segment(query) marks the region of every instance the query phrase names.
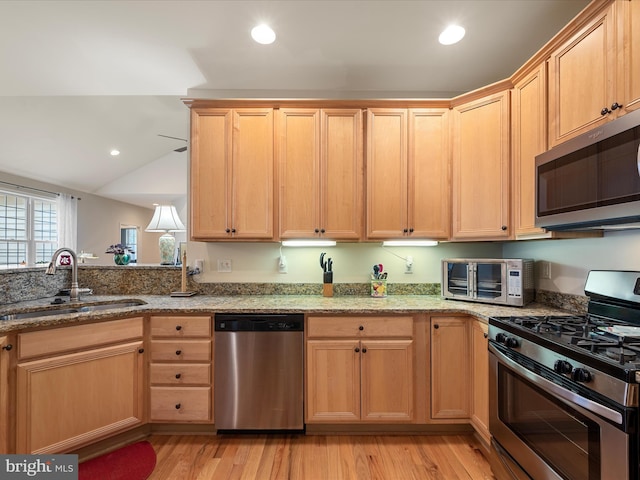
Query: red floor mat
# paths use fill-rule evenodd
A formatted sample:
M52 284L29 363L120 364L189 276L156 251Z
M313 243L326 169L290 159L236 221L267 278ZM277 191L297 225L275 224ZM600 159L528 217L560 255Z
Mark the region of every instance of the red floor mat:
M156 455L154 450L150 443L146 441L142 441L137 443L126 446L109 453L84 462L79 465L79 480L144 480L148 478L155 468L156 462Z

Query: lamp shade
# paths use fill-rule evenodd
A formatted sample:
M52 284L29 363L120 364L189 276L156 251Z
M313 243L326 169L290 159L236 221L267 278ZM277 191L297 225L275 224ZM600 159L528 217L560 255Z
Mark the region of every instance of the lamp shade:
M175 207L171 205L157 205L154 214L149 224L144 231L151 232L179 232L186 231L186 228L179 217Z

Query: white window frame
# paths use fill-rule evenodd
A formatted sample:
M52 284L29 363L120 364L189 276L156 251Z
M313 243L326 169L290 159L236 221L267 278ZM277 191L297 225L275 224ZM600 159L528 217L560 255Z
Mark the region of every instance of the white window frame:
M57 236L55 240L35 240L35 201L48 202L52 204L57 214L57 201L55 196L27 194L4 188L6 189L0 189L0 195L10 196L25 199L27 203L26 214L26 239L0 238L0 242L14 242L26 245L26 265L20 264L16 264L0 265L0 269L6 269L17 268L21 266L34 267L46 267L47 263L36 264L36 244L48 244L52 245L52 251L56 250L58 245ZM58 219L56 214L56 229L57 231Z

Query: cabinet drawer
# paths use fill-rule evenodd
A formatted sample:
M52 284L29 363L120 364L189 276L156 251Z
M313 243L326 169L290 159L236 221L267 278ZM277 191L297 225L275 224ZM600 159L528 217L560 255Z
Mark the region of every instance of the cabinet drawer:
M170 384L175 385L188 384L211 385L211 365L207 364L153 363L150 367L150 380L152 384Z
M150 417L152 421L177 421L181 422L198 421L207 422L211 420L211 387L186 387L182 388L164 387L151 387Z
M137 317L126 319L105 321L100 323L93 323L18 334L18 359L25 359L44 355L48 355L115 343L141 338L143 334L143 317Z
M202 361L211 362L211 340L153 340L151 343L151 361Z
M307 334L308 338L321 337L339 337L358 338L381 337L389 338L398 337L413 337L413 317L409 316L359 317L335 317L308 317Z
M154 337L171 337L175 338L186 337L209 337L211 334L211 317L207 316L154 316L150 318L151 334Z

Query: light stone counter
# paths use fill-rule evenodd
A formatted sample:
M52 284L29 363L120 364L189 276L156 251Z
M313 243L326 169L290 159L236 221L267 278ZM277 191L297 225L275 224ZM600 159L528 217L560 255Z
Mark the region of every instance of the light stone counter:
M54 326L62 326L94 321L106 320L124 316L142 315L151 313L160 314L212 314L217 312L234 313L274 313L289 312L321 315L338 314L367 315L392 314L440 313L453 314L469 314L486 321L490 316L531 315L568 315L572 312L534 303L521 308L490 305L479 303L445 300L438 296L424 295L392 295L385 298L376 298L360 296L347 296L325 297L313 295L286 295L214 296L198 295L183 298L158 295L121 295L117 296L85 296L79 304L68 303L52 307L50 298L16 303L3 308L0 315L37 310L46 307L67 309L88 304L119 302L125 300L138 299L147 303L140 306L80 313L71 313L26 319L0 320L0 335Z

